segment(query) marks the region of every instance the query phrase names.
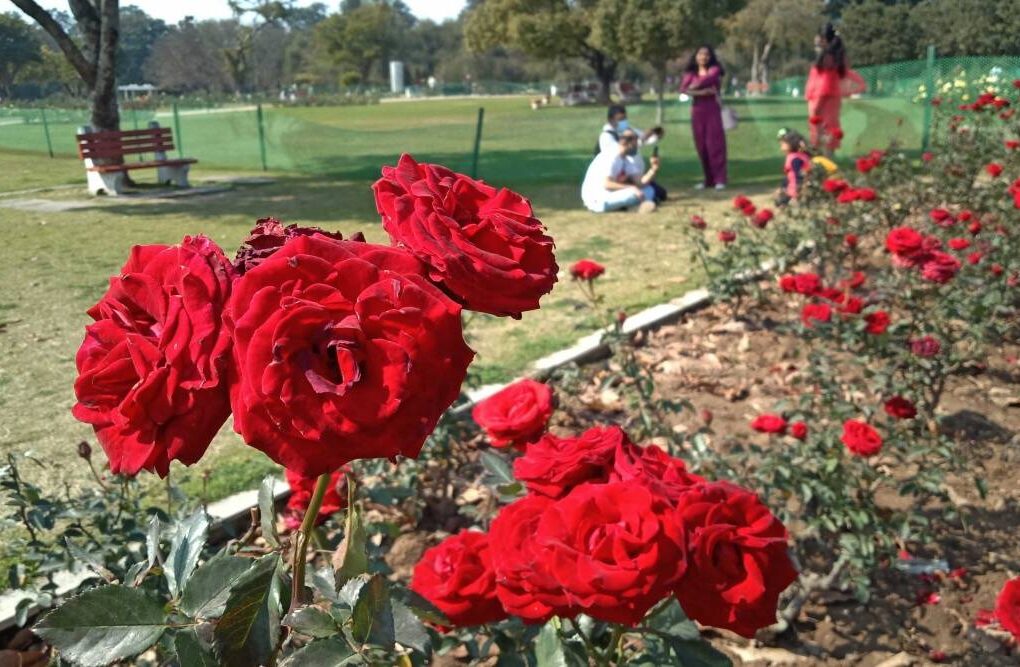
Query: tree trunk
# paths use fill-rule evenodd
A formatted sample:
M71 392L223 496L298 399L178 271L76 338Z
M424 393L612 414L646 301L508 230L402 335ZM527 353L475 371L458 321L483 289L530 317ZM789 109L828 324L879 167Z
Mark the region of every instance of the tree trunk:
M772 42L767 42L764 47L762 53L760 65L760 73L761 77L760 81L763 85L762 93L765 94L765 87L767 87L769 79L768 62L772 46Z
M666 76L664 71L658 72L657 91L656 124L656 125L661 127L664 122L664 104L665 82Z
M104 0L102 4L101 23L96 65L96 77L91 96L92 125L95 130L119 130L119 115L116 80L116 57L119 35L119 0Z
M600 82L601 88L598 101L602 104L609 104L611 85L615 77L617 63L611 58L600 51L592 49L589 53L587 59Z
M760 56L757 42L755 43L752 49L752 60L750 74L750 83L758 83L759 79L760 61Z

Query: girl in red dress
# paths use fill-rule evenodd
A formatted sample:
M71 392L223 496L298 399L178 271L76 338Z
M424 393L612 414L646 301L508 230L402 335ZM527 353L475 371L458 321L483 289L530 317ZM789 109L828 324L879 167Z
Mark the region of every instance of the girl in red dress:
M827 23L815 38L817 58L809 73L805 94L808 104L811 145L830 154L840 147L843 132L840 123L841 102L843 97L864 92L866 86L862 78L848 66L845 47L833 24Z

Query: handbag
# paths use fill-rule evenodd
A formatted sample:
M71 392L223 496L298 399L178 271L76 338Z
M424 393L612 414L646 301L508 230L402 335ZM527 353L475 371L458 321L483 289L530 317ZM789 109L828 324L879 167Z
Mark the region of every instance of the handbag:
M737 115L733 108L722 104L722 99L718 92L716 96L720 106L722 125L725 132L730 132L736 128L739 120Z

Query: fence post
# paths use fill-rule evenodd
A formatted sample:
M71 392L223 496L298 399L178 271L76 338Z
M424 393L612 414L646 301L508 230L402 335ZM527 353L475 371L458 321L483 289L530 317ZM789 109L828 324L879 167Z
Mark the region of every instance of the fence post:
M924 122L922 138L922 151L927 151L930 145L932 116L933 112L932 101L934 97L935 73L934 74L935 62L935 46L930 44L927 48L926 77L926 93L924 113Z
M40 108L41 117L43 124L45 137L50 158L54 158L54 155L48 123L46 115L45 108Z
M475 138L474 143L471 171L470 173L472 178L477 178L478 174L478 167L480 151L480 144L482 133L484 114L484 108L480 106L478 113Z
M137 108L132 108L133 125L135 130L139 129L138 121Z
M178 105L175 101L172 105L175 140L180 158L184 158L183 145L183 140L180 127L180 122Z
M256 114L260 152L262 170L267 172L267 163L265 137L263 119L263 112L261 102L256 107Z

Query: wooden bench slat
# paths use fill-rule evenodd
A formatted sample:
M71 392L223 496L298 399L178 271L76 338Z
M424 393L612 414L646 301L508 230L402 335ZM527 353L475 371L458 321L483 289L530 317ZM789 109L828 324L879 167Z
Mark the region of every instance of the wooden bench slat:
M118 148L109 146L95 149L84 149L79 152L81 158L101 158L116 157L122 155L172 151L176 148L173 143L164 143L166 144L144 145Z
M196 163L196 159L187 158L185 159L176 159L161 161L133 162L127 162L122 164L100 165L85 168L89 171L104 173L120 172L146 168L157 168L163 166L179 166Z
M166 127L157 127L155 128L145 128L134 130L112 131L104 131L75 135L80 140L99 140L118 139L122 137L133 137L160 134L170 134L172 128Z

